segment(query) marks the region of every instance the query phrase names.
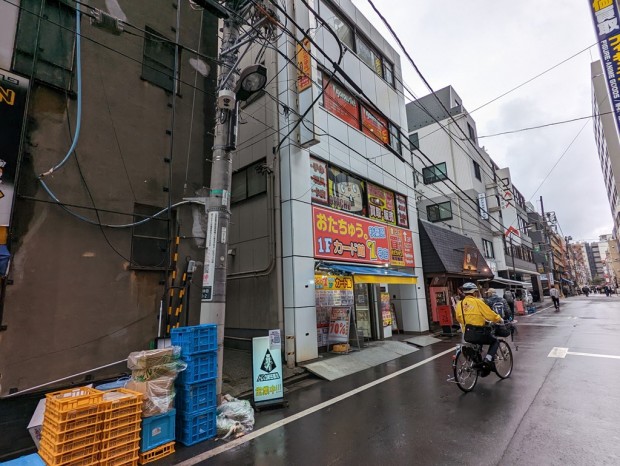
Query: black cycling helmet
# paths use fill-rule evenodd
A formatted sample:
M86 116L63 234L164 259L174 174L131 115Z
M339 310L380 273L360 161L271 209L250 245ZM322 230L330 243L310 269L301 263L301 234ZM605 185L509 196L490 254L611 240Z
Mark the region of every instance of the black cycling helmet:
M478 289L477 285L471 282L466 282L462 287L463 292L466 294L474 293L474 292L478 291Z

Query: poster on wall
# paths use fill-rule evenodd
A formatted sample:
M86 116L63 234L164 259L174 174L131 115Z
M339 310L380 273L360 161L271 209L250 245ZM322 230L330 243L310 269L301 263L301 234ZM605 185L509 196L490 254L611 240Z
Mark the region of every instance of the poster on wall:
M394 194L390 191L368 182L367 185L368 213L369 218L375 219L392 225L396 224L396 220Z
M412 235L410 231L361 218L317 206L313 206L314 257L318 258L381 265L395 265L413 267L414 263ZM397 258L394 263L392 257Z
M326 76L323 78L324 94L324 106L327 111L341 119L353 127L359 128L360 124L358 102L348 91L338 84L333 81L327 85L328 78Z
M414 262L413 247L413 239L410 231L401 229L396 227L389 227L390 247L390 264L396 266L413 266Z
M362 131L366 134L377 140L379 142L385 144L389 144L389 137L388 122L386 119L375 112L363 106L361 111Z
M381 301L380 305L381 307L381 311L383 327L387 327L392 325L392 318L390 304L390 298L389 293L381 293L380 299Z
M317 347L324 347L328 345L328 335L332 313L332 308L342 306L352 306L354 302L353 287L353 278L349 276L323 275L315 274L315 297L317 320Z
M327 168L327 164L311 157L310 160L311 193L312 202L324 204L328 204L328 187Z
M329 203L332 208L349 212L359 215L365 215L364 199L365 195L365 183L359 179L335 167L327 167L328 183Z
M396 194L395 197L396 211L397 225L401 227L407 228L409 227L408 218L408 214L407 199L404 195Z
M0 226L8 226L10 221L14 195L14 189L23 123L25 115L27 95L29 80L13 73L0 69L0 120L1 124L0 129Z
M469 246L465 246L464 250L463 269L465 271L476 271L478 266L479 255L479 251L474 247Z
M311 87L312 86L311 71L311 44L309 38L304 38L301 44L297 44L296 49L297 65L298 69L297 74L297 91L301 92Z

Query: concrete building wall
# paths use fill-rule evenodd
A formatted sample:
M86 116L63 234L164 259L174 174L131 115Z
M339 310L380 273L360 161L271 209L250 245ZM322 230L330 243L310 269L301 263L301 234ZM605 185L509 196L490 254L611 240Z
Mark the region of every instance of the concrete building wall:
M146 349L158 334L158 314L168 281L167 263L158 271L131 267L132 228L108 228L83 222L53 203L37 181L37 176L64 159L77 123L75 96L37 82L31 87L26 136L9 239L13 259L4 304L4 322L9 328L0 334L0 353L11 356L0 359L1 393L22 389L125 359L130 351ZM163 208L199 193L205 184L205 155L213 144L206 128L212 120L212 81L196 76L188 61L193 55L184 50L181 54L180 82L176 99L163 89L141 79L144 41L142 35L112 35L90 25L87 18L82 19L82 66L83 76L81 133L76 151L62 168L44 180L66 207L98 224L124 224L133 222L135 202ZM180 277L188 259L203 262L202 232L198 231L201 208L181 207L163 216L170 221L169 237L162 240L160 247L169 252L178 228L180 240L177 270ZM173 41L178 11L171 3L159 0L151 3L123 2L128 21L143 29L149 25ZM203 14L182 4L179 41L212 57L216 53L216 22L205 13L201 44L198 39ZM89 374L94 378L126 370L124 363L106 370ZM187 308L197 309L200 294L194 285ZM189 315L190 324L198 322L198 315ZM172 106L177 112L172 126ZM91 4L104 7L103 0ZM2 41L2 53L8 53Z

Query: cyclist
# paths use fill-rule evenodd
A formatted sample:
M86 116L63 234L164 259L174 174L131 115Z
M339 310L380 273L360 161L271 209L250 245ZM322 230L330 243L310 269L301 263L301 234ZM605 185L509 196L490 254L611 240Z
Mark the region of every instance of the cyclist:
M487 291L487 298L485 301L489 307L503 318L510 321L514 319L512 317L510 314L510 308L508 303L506 299L498 296L494 288L489 288Z
M486 344L490 345L484 360L478 367L474 367L482 370L480 375L485 378L493 368L493 360L498 349L499 345L498 341L491 333L491 328L485 325L487 321L495 323L504 323L503 319L488 306L483 300L479 298L479 291L476 284L469 282L463 285L462 289L465 295L464 299L457 303L455 314L458 322L461 324L461 328L464 334L466 325L474 326L476 340L469 343Z

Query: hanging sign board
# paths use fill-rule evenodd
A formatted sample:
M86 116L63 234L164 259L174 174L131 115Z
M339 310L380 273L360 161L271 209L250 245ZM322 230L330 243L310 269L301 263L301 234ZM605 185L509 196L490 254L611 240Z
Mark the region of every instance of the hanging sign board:
M327 164L311 157L310 159L311 189L311 198L313 203L317 203L328 204L328 189Z
M252 339L253 379L253 398L256 405L266 402L272 402L283 399L283 384L281 354L280 348L272 348L270 335L263 337L256 337Z
M20 147L22 127L26 109L26 103L29 80L4 70L0 69L0 120L2 124L0 128L0 226L9 226L13 202L15 178L19 151Z
M206 262L204 267L202 293L201 302L213 301L213 290L214 282L216 246L217 246L217 233L219 222L218 211L212 211L208 213L208 216L206 242Z
M394 194L392 192L371 183L367 183L368 214L369 218L394 225L396 223Z

